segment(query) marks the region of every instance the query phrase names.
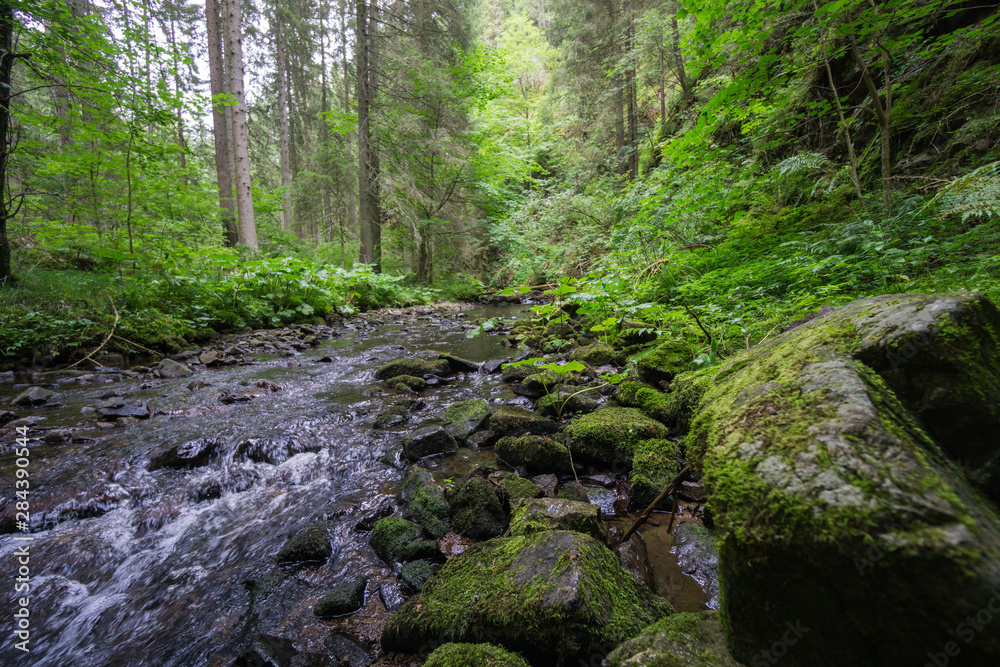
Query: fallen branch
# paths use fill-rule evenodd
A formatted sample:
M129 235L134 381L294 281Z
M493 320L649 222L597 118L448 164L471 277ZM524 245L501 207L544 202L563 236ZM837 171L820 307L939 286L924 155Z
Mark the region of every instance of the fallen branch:
M134 347L150 353L156 356L164 357L163 353L147 348L132 341L113 333L112 337L124 342Z
M119 320L119 314L113 302L113 299L109 296L109 300L115 316L111 329L104 341L92 352L82 359L69 366L65 370L72 369L85 361L90 360L98 366L102 366L103 365L91 358L105 346L114 334L116 328Z
M685 466L678 474L642 513L629 529L613 546L616 546L628 540L642 524L644 524L658 503L676 490L676 488L689 472L690 466Z

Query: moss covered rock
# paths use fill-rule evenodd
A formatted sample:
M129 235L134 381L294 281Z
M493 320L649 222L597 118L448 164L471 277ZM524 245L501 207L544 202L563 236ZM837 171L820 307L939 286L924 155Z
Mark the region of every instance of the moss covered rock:
M646 381L655 384L671 381L677 374L690 369L695 355L695 351L692 345L684 340L674 339L668 339L660 344L649 353L641 357L636 363L636 368L641 378Z
M400 375L392 377L387 381L390 386L398 391L403 391L407 389L414 392L420 392L426 389L427 383L423 378L407 375Z
M450 371L454 373L462 372L473 373L479 370L479 363L447 353L439 353L439 358L447 362L449 366Z
M616 354L615 350L610 345L603 343L597 343L577 348L571 353L570 358L573 361L578 361L593 366L600 366L612 363L615 358Z
M410 416L408 407L404 405L393 405L383 409L377 414L373 424L373 428L380 429L404 424L409 420Z
M409 516L418 523L428 535L436 539L442 538L448 531L447 523L449 510L442 488L434 483L433 479L429 472L422 468L414 467L406 474L400 496L406 506Z
M446 408L443 417L445 428L457 441L464 442L474 432L482 427L487 423L492 412L490 405L484 399L470 399L455 403Z
M762 344L724 363L710 379L687 439L689 457L702 468L721 542L719 557L722 607L733 657L747 663L784 633L790 620L811 629L783 659L790 665L837 664L919 664L953 640L958 629L993 599L1000 587L1000 520L994 506L985 503L879 375L860 361L869 347L889 346L908 326L907 312L920 324L927 310L933 322L925 327L932 340L908 360L919 365L918 356L953 351L949 364L981 363L991 336L984 327L964 326L987 310L981 298L968 295L938 299L916 296L882 297L853 304ZM993 664L1000 661L1000 632L989 631L960 649L967 664ZM864 332L883 331L869 343ZM957 350L974 351L971 362Z
M543 488L531 480L511 472L504 471L490 475L491 480L495 484L505 500L512 505L516 500L524 498L544 498L545 492Z
M527 433L539 434L552 433L558 430L558 425L542 416L515 406L501 406L490 417L490 429L500 434L507 435L521 435Z
M540 372L536 372L523 378L521 381L522 386L530 392L539 395L544 395L548 393L556 387L560 381L559 375L552 371L547 369Z
M379 557L388 564L405 560L405 556L413 554L407 552L407 548L413 543L421 540L422 534L421 528L418 524L396 517L387 517L376 522L370 539L370 545Z
M570 424L566 429L574 455L578 454L582 460L608 465L619 463L630 465L634 451L640 442L651 439L666 439L669 430L660 423L646 416L639 409L627 408L605 407L590 414L584 415Z
M513 467L524 468L531 472L549 472L569 469L569 451L565 445L551 438L543 436L527 435L520 437L505 437L498 440L495 446L496 455L504 462Z
M628 381L620 384L614 398L620 406L636 408L648 416L667 425L671 425L672 415L669 406L669 395L641 382Z
M279 551L276 557L276 563L322 563L329 559L333 552L329 537L329 522L321 521L313 524L295 534Z
M421 378L426 375L446 375L451 371L448 361L443 359L431 360L412 358L403 358L389 362L376 371L375 376L377 380L389 380L398 376L412 376Z
M442 454L453 454L458 448L458 444L454 437L441 426L437 425L431 425L416 430L407 437L403 444L403 452L412 462L428 456Z
M532 375L537 373L538 369L528 365L522 366L518 366L506 365L501 372L501 380L506 383L519 382Z
M446 563L432 580L392 616L382 631L382 648L393 651L416 652L429 640L476 643L489 642L522 654L533 665L573 665L638 634L644 627L670 611L667 603L640 585L622 568L613 552L589 536L574 532L548 531L522 536L502 538L475 545Z
M561 418L566 415L573 414L585 414L596 411L601 404L596 400L586 393L569 393L560 391L556 393L551 393L539 399L535 405L536 413L548 417Z
M318 618L327 619L353 613L363 607L367 579L363 578L336 586L315 605L314 613Z
M508 534L513 536L551 530L568 530L587 534L603 543L608 542L608 531L601 518L600 510L595 504L555 498L539 498L537 499L523 499L512 505L512 515Z
M400 575L400 579L413 590L419 592L423 587L427 580L429 580L433 574L431 564L428 560L421 559L409 562L401 568Z
M491 644L448 643L439 647L432 652L424 663L424 667L529 667L529 663L520 656Z
M677 443L663 439L653 439L641 442L634 451L630 476L634 500L637 507L645 507L654 500L680 471L681 467Z
M507 529L508 517L497 491L491 483L474 472L465 478L448 496L452 526L455 532L473 539L487 539L501 535Z
M678 613L664 618L647 628L638 636L625 642L608 656L606 663L610 667L740 667L727 650L722 625L716 612ZM765 660L762 664L772 664Z

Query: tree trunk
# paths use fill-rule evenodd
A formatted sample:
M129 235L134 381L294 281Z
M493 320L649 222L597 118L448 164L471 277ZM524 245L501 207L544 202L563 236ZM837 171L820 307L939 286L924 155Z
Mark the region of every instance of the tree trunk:
M276 65L279 111L280 157L281 180L283 191L283 198L282 225L285 230L291 230L292 222L291 171L289 157L289 127L287 89L285 83L287 67L286 48L281 28L282 21L280 5L274 11L276 51L277 61Z
M186 171L186 143L184 133L183 108L183 94L181 86L180 69L180 64L177 57L177 50L175 32L175 28L176 18L172 14L170 17L170 39L174 60L174 78L175 92L178 98L176 111L179 152L179 165L182 171ZM186 187L188 184L188 179L185 172L182 176L182 182Z
M682 93L682 98L685 101L691 97L690 83L687 78L685 69L684 60L680 45L680 40L679 27L676 15L677 7L675 6L671 16L673 45L673 54L675 65L675 70Z
M13 26L14 18L13 9L9 2L0 2L0 286L6 285L12 276L10 247L7 232L7 220L14 215L11 211L12 202L8 194L7 171L8 160L11 149L9 135L10 112L9 107L11 92L10 88L12 68L17 55L13 53Z
M625 77L627 104L627 120L628 172L630 180L634 181L638 175L637 85L636 80L636 69L633 61L635 36L634 19L631 9L627 9L628 14L626 18L627 24L626 31L627 39L626 43L629 55L629 63L625 70Z
M220 31L219 6L216 0L206 0L206 16L211 94L213 98L213 109L212 113L216 171L219 188L219 200L227 246L232 247L238 241L235 217L235 205L232 194L233 188L229 149L231 130L227 121L227 111L230 107L220 104L220 96L226 91L222 42Z
M233 117L233 154L235 163L236 197L238 216L238 242L255 252L259 249L255 223L250 172L247 127L247 114L243 82L244 76L241 22L241 0L226 0L227 9L228 61L228 72L231 85L231 90L236 102Z
M341 0L340 9L340 15L341 21L340 25L341 41L342 69L344 88L344 110L348 115L351 111L350 100L350 84L347 51L347 19L346 14L347 0ZM357 205L353 187L347 189L348 200L347 205L347 223L353 228L357 221ZM353 151L351 134L347 134L346 139L346 155L351 155ZM342 233L341 239L342 247L344 241Z
M374 94L374 79L372 73L377 65L373 51L373 37L370 30L366 0L357 0L357 54L356 58L359 149L359 231L360 241L359 262L367 264L373 264L376 272L381 272L381 220L379 194L379 164L376 150L371 143L370 113Z
M861 55L858 46L856 36L850 35L850 41L852 54L861 72L863 82L872 100L871 109L876 118L880 131L882 177L883 181L883 197L886 214L891 214L892 208L892 194L890 186L891 172L891 147L890 142L891 120L891 112L890 82L888 78L888 68L885 64L886 87L887 93L885 106L883 106L878 90L872 78L868 67Z

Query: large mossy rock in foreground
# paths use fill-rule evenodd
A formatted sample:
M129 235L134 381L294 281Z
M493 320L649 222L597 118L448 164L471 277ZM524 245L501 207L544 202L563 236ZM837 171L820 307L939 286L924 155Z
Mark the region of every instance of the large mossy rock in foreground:
M423 667L528 667L528 663L518 655L491 644L474 644L448 643L437 648L429 656Z
M608 651L670 611L667 603L645 588L623 570L614 553L589 536L573 532L555 531L496 539L474 545L446 563L439 573L425 585L423 591L400 608L383 628L382 648L392 651L417 652L434 642L493 643L520 654L535 666L576 665L581 659L588 665L591 657Z
M1000 622L982 627L968 644L969 620L1000 599L1000 522L995 506L979 495L875 370L861 362L876 349L889 349L910 337L908 326L927 334L907 363L923 368L921 354L930 355L960 378L976 381L976 395L995 396L1000 370L995 362L997 331L994 306L979 296L922 297L913 295L870 299L852 304L739 355L716 369L699 404L687 442L689 455L702 469L721 538L720 567L722 610L733 657L749 665L786 634L789 622L808 631L781 657L782 665L920 665L958 640L963 665L1000 664ZM992 413L974 402L969 410L988 423ZM984 459L998 446L999 438L975 451ZM928 385L922 399L931 404L939 398ZM956 419L971 429L969 415L955 414ZM953 382L949 391L963 391Z
M721 623L716 612L679 613L664 618L647 628L638 636L624 643L609 655L606 664L610 667L740 667L728 653ZM766 660L761 664L774 664Z

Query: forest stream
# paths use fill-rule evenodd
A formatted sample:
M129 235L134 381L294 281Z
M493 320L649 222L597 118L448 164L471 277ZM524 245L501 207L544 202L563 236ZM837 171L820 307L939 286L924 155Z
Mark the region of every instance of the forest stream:
M195 364L192 376L167 378L113 369L30 378L0 385L0 403L39 383L58 394L46 406L17 410L20 424L30 424L31 525L30 562L32 649L28 662L38 665L248 665L245 650L263 637L277 652L310 654L322 664L389 664L377 643L381 626L408 591L367 543L373 520L393 513L407 462L399 457L402 439L420 425L434 423L449 404L471 398L530 407L530 403L486 371L453 374L423 391L401 423L373 429L375 415L401 397L374 379L375 370L390 360L434 350L480 363L517 354L501 345L501 335L465 336L473 323L496 316L517 317L529 312L523 305L465 309L417 308L385 311L336 325L314 327L317 344L244 355L242 363L210 368ZM655 589L681 611L705 610L707 599L698 584L678 567L664 515L655 515L645 529ZM293 534L319 520L327 521L334 554L321 565L300 567L275 564L275 556ZM334 584L367 577L364 609L327 622L314 617L313 606ZM491 450L461 447L455 455L422 460L440 485L462 476L479 463L507 469ZM619 492L608 475L580 479L607 522L621 524ZM152 417L102 424L93 407L115 397L144 401ZM10 506L1 513L0 559L9 563L19 547ZM5 497L14 497L15 457L6 455L0 474ZM446 557L456 554L471 542L450 532L439 544ZM232 342L277 340L287 330L244 334ZM14 646L7 642L0 663L13 664ZM2 437L5 452L16 438L8 424ZM265 604L254 603L266 591Z

